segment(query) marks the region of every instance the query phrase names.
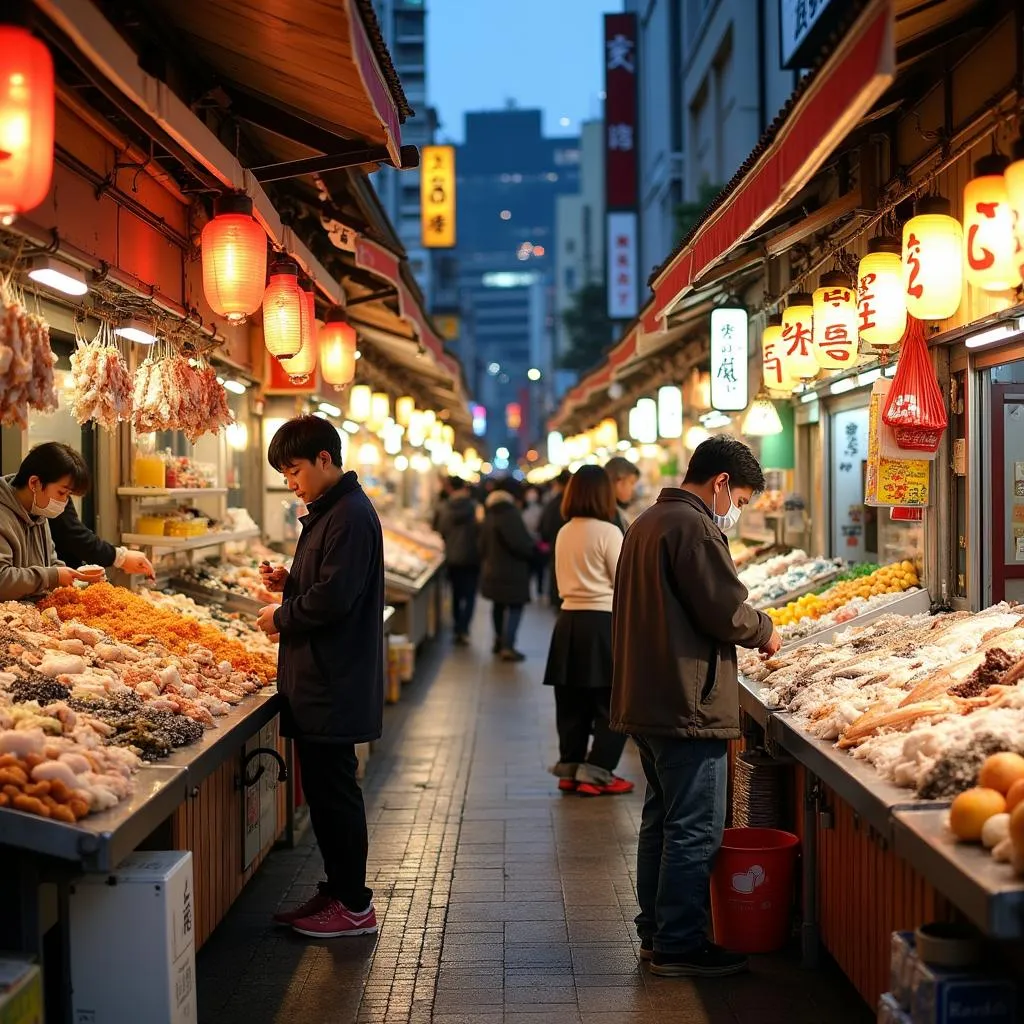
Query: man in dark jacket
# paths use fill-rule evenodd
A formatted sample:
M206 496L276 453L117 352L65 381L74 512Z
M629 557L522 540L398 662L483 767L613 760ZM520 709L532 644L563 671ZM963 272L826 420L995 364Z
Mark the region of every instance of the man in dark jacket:
M625 535L614 590L612 728L631 734L638 747L648 785L639 838L637 887L640 912L636 919L642 958L650 960L652 973L667 976L719 976L744 970L747 960L706 941L710 868L722 841L727 799L727 740L740 737L736 644L772 655L782 643L769 617L746 604L747 592L738 578L723 531L735 525L744 506L764 487L763 472L749 448L734 438L719 435L701 444L692 455L682 487L663 489L655 505L636 519Z
M484 520L481 530L481 595L493 602L494 652L506 661L521 662L526 657L516 649L515 643L525 604L529 602L531 572L537 552L535 543L525 525L517 500L521 491L516 480L501 480L486 499Z
M552 568L549 584L549 596L553 607L560 607L561 601L558 592L557 581L553 566L554 547L557 536L564 523L561 513L562 498L571 477L570 471L565 469L552 481L551 494L542 512L538 530L541 542L552 559Z
M474 611L480 571L478 506L465 482L455 477L449 479L449 493L447 499L439 504L436 515L436 529L445 541L447 570L452 590L454 641L458 646L468 645L470 627Z
M64 513L49 521L50 532L58 558L69 566L76 569L87 564L99 565L105 568L117 568L130 575L142 575L152 578L154 574L152 565L141 552L129 550L125 547L117 547L103 540L82 523L72 502L68 502Z
M356 744L381 737L384 689L383 644L384 575L382 530L377 514L353 472L342 470L340 437L334 426L315 416L305 416L288 421L275 433L267 457L307 509L290 572L265 564L261 571L268 590L283 593L283 604L264 607L257 622L262 630L280 639L278 689L283 700L282 733L294 739L312 826L324 861L326 879L315 896L300 908L274 916L277 922L290 925L301 934L324 938L376 933L377 925L371 890L366 886L367 826L363 798L357 779Z

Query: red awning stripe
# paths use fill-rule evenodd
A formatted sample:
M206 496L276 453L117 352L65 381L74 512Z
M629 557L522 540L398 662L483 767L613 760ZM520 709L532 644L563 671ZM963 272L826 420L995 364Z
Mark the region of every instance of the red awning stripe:
M350 34L355 60L364 89L385 134L386 146L395 166L401 167L401 117L391 91L381 69L356 4L349 0L348 7Z
M700 276L774 215L805 186L846 134L861 120L892 82L895 72L891 0L878 0L867 9L804 94L760 160L699 229L692 240L653 283L654 299L644 312L644 330L655 332L663 329L663 321L677 301L699 281Z

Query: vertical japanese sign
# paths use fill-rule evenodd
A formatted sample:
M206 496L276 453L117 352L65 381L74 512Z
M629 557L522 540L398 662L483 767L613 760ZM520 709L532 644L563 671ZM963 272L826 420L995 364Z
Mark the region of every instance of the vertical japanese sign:
M721 307L712 310L710 321L711 405L713 409L724 411L740 411L746 408L748 401L748 337L749 323L746 309Z
M454 146L426 146L422 147L421 178L421 233L422 243L425 248L452 248L456 245L455 158Z
M788 69L797 69L813 63L815 50L836 26L840 14L846 12L848 5L834 0L779 0L780 47L781 67Z
M639 295L636 209L638 200L637 121L637 37L635 14L611 14L604 17L605 73L605 163L608 271L607 288L609 317L616 320L631 319L637 315Z

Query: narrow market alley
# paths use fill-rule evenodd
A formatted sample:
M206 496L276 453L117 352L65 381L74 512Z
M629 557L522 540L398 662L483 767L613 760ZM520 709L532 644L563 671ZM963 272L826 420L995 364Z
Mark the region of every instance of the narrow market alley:
M444 641L433 645L399 705L388 709L384 736L370 760L365 786L370 833L370 873L381 931L378 937L313 942L271 925L270 915L279 905L300 902L312 893L322 868L309 832L295 850L273 853L198 957L200 1023L206 1024L281 1024L288 1021L449 1024L619 1024L657 1021L663 1024L859 1024L874 1018L838 971L803 972L792 955L754 959L751 974L708 983L654 978L638 965L632 918L635 912L634 854L643 794L591 800L559 795L544 768L556 750L551 694L540 685L552 618L548 608L528 608L520 638L528 660L517 667L492 660L481 612L472 648L451 650ZM642 771L629 749L620 772L639 782Z

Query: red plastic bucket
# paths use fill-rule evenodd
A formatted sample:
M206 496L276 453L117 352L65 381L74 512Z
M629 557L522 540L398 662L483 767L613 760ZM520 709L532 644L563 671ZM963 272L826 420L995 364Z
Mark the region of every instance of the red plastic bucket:
M799 842L798 836L780 830L752 828L725 829L722 845L713 870L711 886L711 902L715 941L730 950L743 953L770 953L785 945L789 936L790 915L793 901L794 868Z

